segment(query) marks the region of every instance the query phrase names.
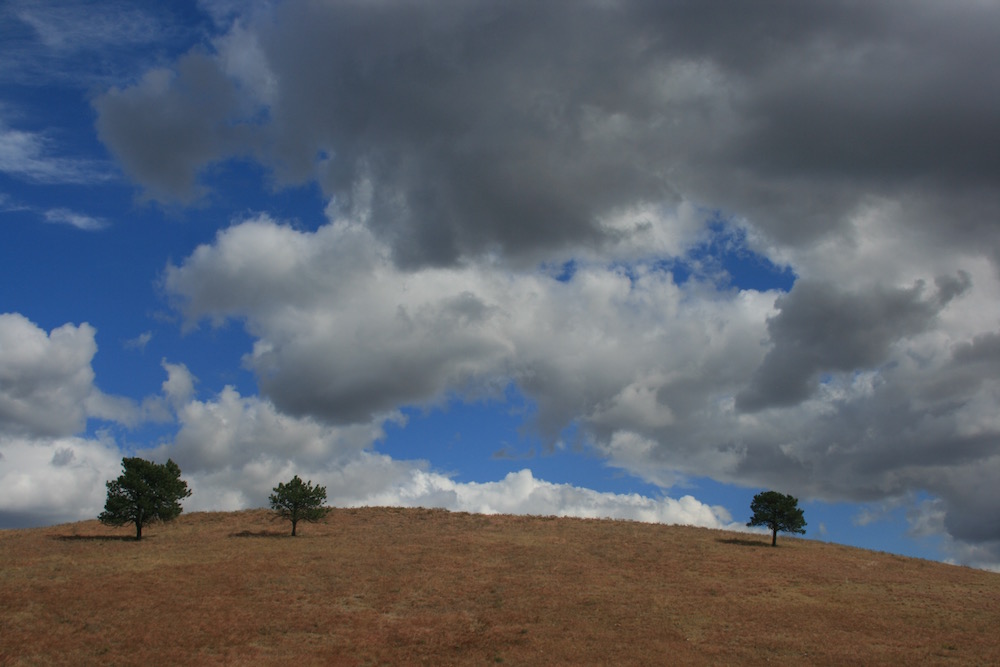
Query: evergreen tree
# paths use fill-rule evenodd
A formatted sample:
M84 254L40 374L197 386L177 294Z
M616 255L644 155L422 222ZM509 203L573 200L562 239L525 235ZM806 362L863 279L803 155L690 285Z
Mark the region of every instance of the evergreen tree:
M292 524L292 536L296 536L296 526L299 521L315 522L321 519L330 511L323 506L326 500L326 488L318 485L314 487L310 481L304 482L296 475L287 483L280 483L273 489L274 493L269 496L271 510L275 510L280 518L290 520Z
M797 507L798 500L794 497L773 491L767 491L755 495L751 504L751 510L753 514L746 526L768 526L772 531L772 546L776 546L776 536L779 531L786 532L804 534L806 523L803 516L803 510Z
M171 459L165 464L158 464L139 458L122 458L123 474L113 481L107 481L107 498L105 508L98 518L103 524L115 526L134 524L136 528L136 541L141 539L143 526L158 521L167 522L179 516L182 511L180 500L191 495L186 482L180 479L181 470Z

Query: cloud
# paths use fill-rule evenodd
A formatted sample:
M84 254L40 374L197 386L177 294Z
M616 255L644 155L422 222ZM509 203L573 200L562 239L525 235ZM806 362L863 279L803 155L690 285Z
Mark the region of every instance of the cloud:
M248 3L241 0L198 0L197 4L200 10L209 16L216 25L222 28L230 27L248 12L263 11L269 11L274 3L270 0L257 0L253 3Z
M0 20L5 25L4 42L0 44L0 79L20 85L37 86L53 82L84 88L94 85L103 86L119 77L131 78L161 56L163 48L182 40L182 32L170 14L169 8L150 5L141 8L125 0L103 0L99 3L71 0L55 2L48 0L10 0L0 7Z
M88 439L76 437L61 437L49 439L39 439L0 434L0 450L3 454L0 469L0 525L7 527L25 527L91 519L95 518L103 507L106 496L105 482L120 475L121 453L116 443L107 439Z
M389 250L367 228L341 221L312 232L298 231L262 216L222 231L214 244L201 246L179 266L168 266L163 283L190 321L207 317L217 324L229 317L245 318L258 340L243 362L256 372L262 390L279 408L295 415L311 415L334 422L361 422L401 405L426 405L445 400L451 394L470 396L503 389L512 380L540 399L540 427L556 433L582 409L611 411L616 394L628 392L638 366L659 374L695 372L694 359L727 355L728 369L716 360L720 382L743 364L744 371L759 364L761 352L757 345L773 296L733 292L698 301L686 298L701 288L695 279L681 289L668 272L637 268L632 274L613 268L581 265L571 281L561 282L542 272L515 273L496 266L441 268L415 272L396 269ZM648 390L641 413L658 423L663 417ZM656 389L656 376L647 380Z
M151 331L145 331L134 338L124 341L123 344L126 349L131 349L143 351L152 339L153 335Z
M75 4L36 2L28 3L14 2L15 12L20 20L31 26L43 44L52 50L73 52L94 48L95 44L114 43L126 43L142 44L156 40L159 25L150 16L134 9L122 11L122 6L114 7L115 11L94 11L94 8Z
M178 463L194 469L213 470L230 467L240 468L263 456L276 456L285 461L295 461L300 465L326 465L348 453L356 453L382 436L381 423L389 416L367 424L360 424L339 428L326 426L312 419L290 417L280 412L269 402L253 397L242 397L232 387L227 387L212 402L190 401L183 406L179 413L181 428L170 451Z
M177 65L177 72L158 68L147 72L137 86L126 89L113 89L94 102L99 115L97 125L99 137L111 146L141 145L141 150L118 150L117 154L127 172L149 185L152 195L190 201L200 194L195 178L201 167L237 150L240 128L235 127L231 117L238 111L239 103L233 83L204 55L193 53L184 57ZM174 91L170 96L165 96L165 91Z
M879 286L864 294L842 294L830 285L806 281L799 281L788 295L780 298L775 305L781 312L768 321L769 336L774 346L755 375L750 387L737 396L737 409L753 411L767 407L800 403L815 392L817 376L823 372L845 372L876 367L887 360L891 345L902 338L922 332L928 328L937 314L950 300L968 289L968 274L959 278L939 277L939 293L924 298L924 286L921 282L909 288L888 290Z
M90 418L132 426L142 421L141 412L130 398L105 394L95 385L92 361L97 351L94 328L85 322L79 325L66 324L47 332L19 313L0 313L0 434L28 438L66 438L83 432Z
M196 379L184 364L170 364L165 359L161 361L161 365L167 372L168 377L162 384L162 393L175 409L187 404L194 395L194 386Z
M0 314L0 433L70 436L82 430L87 417L86 402L95 391L91 361L97 349L94 338L95 330L86 323L77 326L66 324L47 333L21 315L14 313Z
M299 465L291 461L263 459L241 468L184 474L194 489L189 505L191 510L234 510L268 504L266 498L277 482L297 474L327 488L329 504L341 507L381 506L442 508L454 511L591 518L607 518L669 524L679 524L740 531L743 524L734 523L725 508L707 505L690 496L657 499L635 494L604 493L566 484L555 484L535 478L529 468L510 474L500 481L481 483L460 483L443 474L427 471L423 462L395 460L369 452L362 452L334 467L322 468Z
M106 165L86 159L61 157L52 155L52 141L42 133L15 130L9 127L0 120L0 172L33 182L47 184L65 183L88 184L105 181L111 179L110 170ZM58 209L50 212L53 216L50 221L57 222L66 222L80 226L74 219L80 222L86 220L92 225L98 221L73 214L63 209Z
M425 461L398 461L371 451L372 444L383 436L381 422L400 419L392 414L376 423L336 428L312 420L281 415L267 400L241 396L229 386L208 401L189 400L177 409L181 426L174 442L137 454L158 460L171 456L179 463L193 493L185 503L186 511L239 509L266 506L267 496L278 481L298 474L327 487L329 503L338 506L394 506L439 507L455 511L609 518L739 529L724 508L705 505L691 496L655 499L634 494L615 494L538 480L528 468L489 483L458 483L446 475L428 470ZM110 438L87 439L78 437L30 438L0 434L0 525L27 526L92 519L101 511L105 497L104 482L118 476L122 449ZM164 388L166 394L177 399L188 390L171 390L191 379L183 367L164 363L169 375Z
M107 228L109 223L105 220L74 212L63 208L52 209L45 212L45 220L52 223L66 224L85 231L98 231Z
M555 484L535 478L529 468L509 474L501 481L482 483L456 483L446 477L415 470L408 485L381 493L373 493L367 498L352 504L443 507L451 510L490 514L499 513L622 519L658 523L691 525L732 530L741 528L741 524L734 523L725 508L708 506L692 497L654 499L636 494L604 493L567 484Z
M957 517L982 515L991 498L974 469L993 466L999 392L992 376L993 338L987 313L1000 288L989 260L956 253L945 263L956 272L897 286L870 274L868 286L844 290L803 279L789 293L718 290L714 279L694 274L682 285L654 264L632 263L628 269L580 261L571 277L558 280L543 269L519 271L488 263L446 268L401 269L393 262L391 249L364 226L339 219L315 231L299 230L260 216L220 231L214 243L199 247L180 264L168 266L162 282L190 323L240 318L256 340L243 362L256 373L262 394L278 411L319 424L368 428L396 408L499 394L512 382L538 405L532 426L553 445L567 426L576 425L581 444L605 456L608 463L667 489L685 476L704 476L748 486L781 488L803 497L860 501L906 498L920 490L940 498L948 510L950 536L970 544L989 538L989 526L977 532ZM447 486L436 485L428 497L453 498ZM218 461L243 454L223 448ZM208 442L214 427L191 442ZM899 276L888 266L885 278ZM940 253L930 268L942 265Z
M637 266L630 273L611 267L581 264L570 281L560 281L543 272L512 272L493 265L403 272L394 266L389 249L362 226L339 222L312 232L298 231L260 216L221 232L214 244L200 247L179 266L168 266L163 283L191 321L206 317L219 324L229 317L243 318L257 340L243 362L256 372L262 392L282 410L335 423L362 423L401 405L429 405L455 398L496 394L513 381L539 404L535 428L552 442L569 423L582 422L624 460L642 463L657 446L659 431L699 410L708 421L721 410L765 357L760 343L775 294L733 291L720 293L695 279L679 287L668 272ZM649 433L642 448L626 447L617 432L627 427L638 434ZM720 457L733 465L734 458L728 451Z
M998 9L989 3L917 4L904 11L892 2L834 3L797 10L740 6L721 14L714 7L585 2L569 13L552 4L519 4L485 1L430 8L406 3L288 3L258 10L214 42L215 53L190 52L168 72L152 72L138 85L112 91L96 100L102 138L153 197L189 199L199 193L199 173L210 163L249 155L271 170L277 184L316 181L346 210L366 209L367 223L391 246L395 261L406 266L443 265L490 254L532 260L568 247L601 248L642 231L608 224L629 211L690 201L749 220L777 251L848 233L850 219L873 198L888 198L906 209L912 229L997 248L997 233L989 223L1000 211L994 184L1000 170L994 119L1000 109L997 75L979 66L1000 55L992 30Z
M707 506L692 497L655 499L634 494L602 493L566 484L553 484L535 478L529 469L507 475L503 480L486 483L460 483L443 474L428 470L427 463L419 460L394 460L371 450L384 435L382 423L400 420L399 415L387 415L372 422L341 427L327 425L310 418L297 418L282 414L268 400L242 396L228 386L209 401L191 401L179 410L181 428L174 443L161 447L154 455L174 457L191 483L193 492L188 509L237 509L267 505L267 497L277 482L296 474L327 487L329 503L338 506L404 506L439 507L457 511L630 519L640 521L737 528L724 508Z
M1000 540L993 538L979 544L956 540L951 537L945 524L948 514L946 504L941 499L931 499L914 503L907 513L907 520L910 526L909 534L918 538L938 538L944 536L942 550L947 555L949 561L1000 573L1000 565L997 561L997 555L1000 551Z
M0 193L0 211L18 211L29 212L40 216L44 221L54 224L66 224L84 231L100 231L111 225L107 220L71 210L66 208L44 209L20 203L5 194Z

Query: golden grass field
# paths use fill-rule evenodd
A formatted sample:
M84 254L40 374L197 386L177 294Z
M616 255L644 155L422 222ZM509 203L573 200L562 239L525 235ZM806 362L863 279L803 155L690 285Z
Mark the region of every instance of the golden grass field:
M1000 574L782 536L773 549L768 536L609 520L477 515L418 509L334 509L321 524L300 524L297 538L266 510L185 514L171 524L149 526L140 543L130 539L134 528L111 529L93 521L37 529L0 531L0 665L576 665L805 664L853 665L1000 664Z

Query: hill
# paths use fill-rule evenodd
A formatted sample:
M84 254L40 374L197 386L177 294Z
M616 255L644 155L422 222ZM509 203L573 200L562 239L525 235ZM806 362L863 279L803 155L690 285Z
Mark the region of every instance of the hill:
M862 664L1000 664L1000 576L988 572L811 541L779 537L779 548L769 547L769 538L695 528L605 520L479 515L420 509L335 509L323 523L300 525L300 536L288 538L289 525L275 522L268 511L187 514L170 524L150 527L140 543L129 539L130 530L107 528L93 521L37 529L0 531L0 664L199 664L397 665L420 664Z

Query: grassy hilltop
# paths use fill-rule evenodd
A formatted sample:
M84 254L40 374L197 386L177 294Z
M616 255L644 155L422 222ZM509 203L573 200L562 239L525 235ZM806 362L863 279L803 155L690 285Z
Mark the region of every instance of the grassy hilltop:
M1000 574L800 539L780 538L778 548L769 547L769 537L692 528L603 520L475 515L437 510L367 508L334 510L323 523L301 525L298 538L266 511L185 514L171 524L150 527L140 542L131 541L128 529L111 529L92 521L37 529L0 531L0 665L33 664L202 665L617 664L1000 664Z

